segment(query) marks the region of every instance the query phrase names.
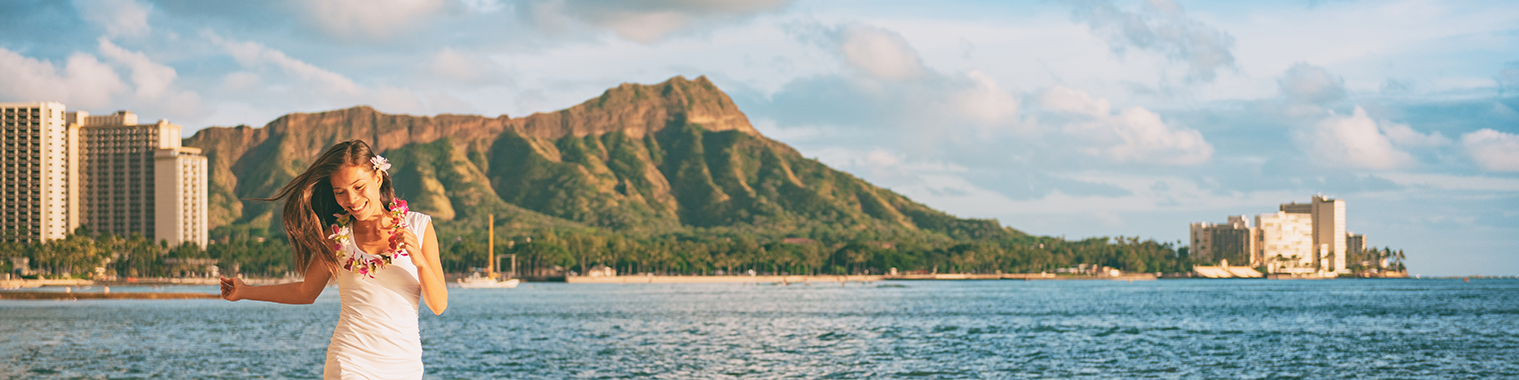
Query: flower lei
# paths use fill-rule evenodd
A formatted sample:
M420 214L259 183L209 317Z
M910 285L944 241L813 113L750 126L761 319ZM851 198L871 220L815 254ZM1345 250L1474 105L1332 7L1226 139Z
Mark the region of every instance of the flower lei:
M391 264L395 258L409 255L406 249L397 249L401 240L400 230L409 226L404 217L409 210L407 202L398 198L393 198L389 205L389 214L393 221L387 250L379 254L372 254L356 249L351 252L344 251L343 247L353 241L352 223L354 219L350 213L334 214L338 220L332 227L332 234L327 237L334 241L334 249L338 255L339 261L343 263L343 269L359 274L374 278L374 273ZM377 155L369 160L376 171L383 172L387 175L392 165L383 157Z
M400 242L401 237L400 230L409 227L404 218L409 209L405 200L395 199L390 204L389 214L393 221L392 233L389 239L389 248L385 251L378 254L372 254L355 249L350 252L343 250L344 246L353 242L352 222L353 218L351 214L335 214L337 221L332 227L332 234L327 237L334 240L334 250L338 253L339 261L343 265L343 269L373 278L375 272L382 270L397 258L410 255L406 249L396 249Z

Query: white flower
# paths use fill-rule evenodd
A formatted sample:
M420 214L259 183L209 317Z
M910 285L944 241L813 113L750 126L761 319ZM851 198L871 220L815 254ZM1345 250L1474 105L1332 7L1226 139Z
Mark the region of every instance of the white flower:
M388 170L392 167L388 160L381 156L377 155L369 159L374 169L380 171L385 171L388 175Z

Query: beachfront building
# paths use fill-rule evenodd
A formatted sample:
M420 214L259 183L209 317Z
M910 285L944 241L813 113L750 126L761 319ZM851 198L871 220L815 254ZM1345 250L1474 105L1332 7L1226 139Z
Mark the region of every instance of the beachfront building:
M1262 257L1268 273L1309 274L1317 272L1315 257L1312 245L1312 214L1281 211L1274 213L1257 215L1255 219L1259 229L1258 238L1259 256Z
M63 104L52 102L32 102L28 103L0 103L0 171L0 227L0 239L29 243L62 238L78 225L76 178L72 175L77 167L77 161L69 153L77 142L77 131L68 125Z
M135 114L126 111L94 116L82 111L67 112L63 104L55 102L0 103L0 192L0 239L29 243L61 238L82 225L94 231L123 235L139 233L152 240L165 240L172 245L193 241L203 247L207 242L207 162L198 149L181 147L181 127L163 120L140 125Z
M71 119L79 121L79 150L82 224L93 230L122 236L138 233L152 240L165 240L171 247L190 241L204 247L207 242L207 163L199 149L181 146L181 126L162 120L147 124L139 124L136 115L128 111L118 111L110 115L90 116L85 111L75 111Z
M1359 257L1361 255L1366 253L1368 247L1364 235L1353 234L1355 233L1348 231L1346 233L1346 255Z
M1254 227L1241 216L1231 216L1227 224L1192 223L1190 227L1191 247L1194 256L1215 262L1227 259L1235 263L1248 263L1249 267L1265 267L1268 273L1279 274L1328 276L1349 273L1348 256L1366 251L1365 236L1347 232L1345 228L1346 213L1345 201L1314 194L1310 203L1280 203L1278 212L1254 216Z
M1325 272L1340 273L1348 273L1346 262L1346 232L1345 219L1346 215L1345 202L1339 199L1331 199L1318 194L1312 197L1313 233L1313 245L1319 252L1319 268Z
M1260 252L1256 247L1258 240L1258 229L1252 227L1250 221L1243 215L1229 217L1225 224L1216 224L1204 222L1190 224L1190 250L1192 257L1204 259L1216 263L1226 261L1253 267L1261 264Z

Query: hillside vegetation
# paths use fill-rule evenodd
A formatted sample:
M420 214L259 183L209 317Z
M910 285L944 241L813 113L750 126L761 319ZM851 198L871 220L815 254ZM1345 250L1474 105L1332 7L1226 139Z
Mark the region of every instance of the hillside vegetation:
M277 204L246 200L271 196L329 146L344 139L365 139L393 162L396 191L416 210L433 215L449 271L458 272L485 266L485 227L489 215L495 214L498 254L517 253L524 273L545 274L602 264L627 272L703 274L741 270L795 273L881 273L889 268L946 272L1039 271L1081 263L1105 265L1136 271L1179 271L1192 264L1169 245L1135 239L1099 238L1074 242L1028 235L992 220L958 218L802 156L795 149L761 135L726 95L705 78L674 78L655 85L622 84L578 105L563 110L517 118L462 115L420 116L385 114L368 107L285 115L260 128L246 126L205 128L183 143L203 150L210 163L209 216L215 242L204 254L252 273L271 275L290 270L288 260L272 257L284 237Z

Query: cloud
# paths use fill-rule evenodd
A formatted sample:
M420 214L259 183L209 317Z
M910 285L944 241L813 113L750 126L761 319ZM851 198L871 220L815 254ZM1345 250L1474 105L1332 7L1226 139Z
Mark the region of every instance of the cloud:
M131 68L132 73L131 77L136 89L136 94L141 97L152 99L158 98L166 93L177 77L176 71L171 67L154 62L142 53L124 49L101 37L98 41L100 53L107 58Z
M312 91L317 97L318 103L303 106L347 107L357 104L369 104L388 112L425 112L429 109L421 96L407 89L385 86L369 87L363 86L343 75L289 56L283 52L256 42L231 40L206 32L206 37L223 50L247 70L256 71L271 69L297 80L294 86L280 86L282 92L292 88L301 91ZM223 80L223 86L249 87L261 78L257 73L242 71L231 74ZM267 81L270 76L261 77Z
M1134 162L1167 165L1197 165L1207 162L1212 156L1214 149L1197 130L1167 125L1158 114L1142 107L1130 107L1116 113L1111 111L1111 102L1106 99L1096 98L1085 92L1061 86L1043 90L1034 101L1040 107L1032 117L1040 119L1034 122L1050 127L1058 127L1069 137L1085 146L1082 150L1088 154L1106 157L1116 162Z
M1235 42L1232 36L1214 27L1186 17L1181 6L1169 0L1149 0L1142 6L1140 11L1132 12L1121 10L1110 1L1096 0L1076 1L1072 15L1075 20L1087 23L1094 32L1106 35L1109 46L1115 53L1122 54L1130 47L1157 52L1174 61L1184 62L1189 67L1185 78L1189 81L1211 82L1219 69L1235 67L1235 58L1231 50Z
M1414 162L1413 157L1407 153L1394 147L1388 136L1383 134L1377 122L1370 118L1362 107L1357 106L1351 116L1330 115L1308 129L1299 131L1295 136L1300 146L1323 166L1338 167L1352 167L1370 169L1392 169L1406 166Z
M849 24L834 26L825 26L813 24L795 24L790 26L788 32L799 40L812 44L839 58L847 67L874 79L899 80L919 78L927 74L934 74L924 66L918 51L911 46L902 35L892 30L860 24Z
M1462 135L1462 143L1469 157L1485 170L1510 172L1519 170L1519 135L1484 128L1480 130Z
M341 94L355 96L362 93L361 87L347 77L291 57L280 51L269 48L262 44L250 41L237 41L225 39L213 34L207 34L213 43L221 47L240 64L248 68L260 68L272 66L301 79L314 88L334 91Z
M445 47L434 56L429 65L434 74L446 79L463 84L476 84L495 75L498 70L495 65L484 58L466 51L456 50L450 47Z
M1300 62L1292 65L1278 81L1280 92L1287 99L1295 102L1316 105L1323 105L1344 100L1347 96L1343 79L1332 75L1326 70L1320 67Z
M246 71L238 71L226 75L223 79L222 88L225 91L233 92L249 90L261 82L260 77L254 73Z
M1001 89L994 79L978 71L966 72L966 77L974 83L974 87L963 90L955 96L956 103L961 113L978 122L983 126L992 126L1005 124L1009 120L1014 120L1018 117L1020 108L1020 100L1009 93Z
M1425 134L1415 131L1409 125L1388 122L1384 121L1380 126L1382 131L1393 144L1402 147L1437 147L1449 144L1453 142L1437 131L1428 134Z
M492 13L500 10L504 8L504 5L498 0L459 0L470 11L481 13Z
M857 25L850 25L843 28L840 32L838 51L849 65L875 77L883 79L905 79L920 75L924 70L918 53L908 45L905 39L898 33L879 28Z
M152 30L148 20L151 7L132 0L74 0L74 5L84 20L100 26L105 30L107 36L124 36L133 37L145 35Z
M591 0L526 0L520 3L526 11L519 14L541 30L556 34L564 34L586 29L592 31L609 30L621 38L642 43L653 43L684 30L690 30L702 26L721 26L762 13L784 9L793 0L722 0L712 1L690 0L634 0L610 2Z
M60 101L73 108L110 107L113 95L123 92L128 88L113 68L87 53L76 53L70 56L62 68L55 66L52 62L30 58L0 47L0 67L5 67L8 75L0 75L0 94L8 98L41 101Z
M178 76L175 68L153 61L143 53L125 49L102 37L97 41L100 54L117 65L124 66L131 71L131 78L135 92L135 98L117 99L116 107L140 107L138 111L158 112L165 116L186 117L195 118L203 115L201 96L194 92L175 88L174 84Z
M444 0L324 0L322 1L294 1L309 25L341 40L372 39L380 39L393 36L402 32L408 31L442 8Z
M1106 116L1110 113L1111 103L1107 100L1092 97L1089 93L1061 86L1057 86L1046 90L1038 98L1038 105L1044 109L1053 112L1097 117Z

